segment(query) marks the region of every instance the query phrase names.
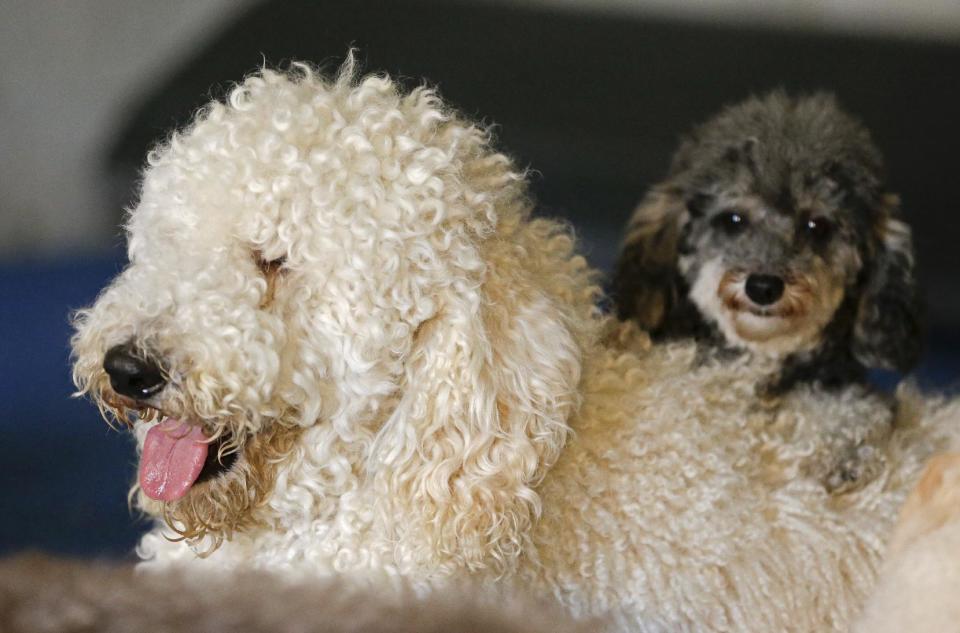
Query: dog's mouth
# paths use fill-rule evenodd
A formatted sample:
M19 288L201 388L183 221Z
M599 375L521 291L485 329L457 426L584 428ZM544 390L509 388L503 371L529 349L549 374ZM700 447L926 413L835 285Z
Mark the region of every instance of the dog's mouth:
M767 304L756 303L745 292L746 273L734 269L723 274L716 292L719 303L719 315L727 324L728 336L733 335L739 340L758 345L767 345L790 340L805 328L808 321L810 307L814 297L814 292L805 278L793 276L785 276L783 294L776 300Z
M746 340L757 342L765 341L792 333L798 325L802 312L784 301L768 306L760 306L747 299L735 299L724 302L730 313L733 326L739 336Z
M225 441L223 436L211 439L204 432L201 426L167 416L148 431L144 441L139 468L139 486L146 496L157 501L171 502L183 498L195 485L225 475L238 459L238 450L224 451Z
M763 320L791 320L801 316L795 311L783 306L764 307L753 305L749 305L744 307L739 308L738 312Z
M747 299L737 297L725 299L724 306L734 314L753 318L759 321L790 321L801 316L801 311L784 301L768 306L760 306Z

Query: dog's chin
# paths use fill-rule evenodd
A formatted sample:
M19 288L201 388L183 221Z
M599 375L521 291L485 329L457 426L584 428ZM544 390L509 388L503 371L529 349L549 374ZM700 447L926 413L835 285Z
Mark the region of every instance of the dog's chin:
M104 375L91 390L96 394L95 400L109 423L124 425L133 432L140 448L138 476L130 491L129 501L147 514L162 521L179 538L189 541L200 555L207 555L232 535L262 525L265 520L262 510L272 493L279 472L299 442L303 426L277 418L263 416L257 419L258 429L254 432L247 430L249 420L211 420L189 413L189 407L181 406L188 398L172 394L146 401L135 401L114 393Z
M183 423L184 417L165 417L155 424L145 423L134 428L142 444L138 482L131 491L140 509L159 519L180 536L201 548L197 551L211 552L231 535L263 523L262 509L273 491L278 472L299 441L302 427L270 420L257 432L245 435L238 441L226 427L218 433L203 431L200 424ZM168 477L170 489L144 479L150 469ZM165 430L173 437L157 436ZM151 456L150 451L159 449L158 453ZM165 421L170 428L163 429Z
M794 319L759 310L747 309L732 311L730 317L739 337L747 341L758 343L762 343L793 334L796 329Z
M720 320L721 327L727 339L736 346L743 347L762 354L773 356L782 356L806 349L815 343L815 332L810 332L802 315L783 315L774 310L756 308L751 305L725 311Z

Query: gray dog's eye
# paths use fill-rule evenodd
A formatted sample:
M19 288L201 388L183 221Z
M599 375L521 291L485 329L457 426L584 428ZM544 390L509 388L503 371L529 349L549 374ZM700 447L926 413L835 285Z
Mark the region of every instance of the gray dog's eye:
M813 241L821 243L827 241L834 231L834 225L830 220L824 217L817 217L807 220L803 227L804 232L808 234Z
M735 235L740 233L748 227L749 223L746 216L735 210L729 210L716 215L712 220L712 224L729 235Z

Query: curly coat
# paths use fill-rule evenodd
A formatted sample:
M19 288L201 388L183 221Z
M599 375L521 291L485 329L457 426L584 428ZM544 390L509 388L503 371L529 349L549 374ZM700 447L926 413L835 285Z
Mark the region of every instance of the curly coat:
M424 584L462 576L555 597L578 617L609 613L615 630L844 630L872 583L886 532L923 459L948 440L956 408L905 398L884 469L871 485L838 502L807 476L823 418L854 410L867 417L878 413L870 402L819 399L799 392L793 405L773 414L752 406L753 369L747 365L688 367L695 349L684 342L650 347L645 336L622 331L596 311L597 285L567 226L532 216L525 178L507 157L490 149L489 133L459 118L428 88L405 93L384 76L356 79L350 64L331 82L302 64L289 73L263 72L249 78L151 155L139 203L128 220L130 264L92 306L78 314L74 342L76 383L106 410L132 425L141 442L159 418L185 420L236 458L173 502L137 497L139 506L159 519L138 549L148 567L229 568L251 566L310 573L405 578ZM118 396L103 365L106 354L117 346L134 349L163 369L164 387L138 400Z

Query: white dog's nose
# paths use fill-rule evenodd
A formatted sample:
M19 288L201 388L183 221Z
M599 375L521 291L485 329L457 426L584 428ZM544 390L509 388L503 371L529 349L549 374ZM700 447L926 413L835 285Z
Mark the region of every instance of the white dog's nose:
M165 384L161 369L156 363L135 352L134 348L128 345L119 345L111 348L105 355L103 366L109 377L111 386L116 393L138 400L144 400L158 393Z

